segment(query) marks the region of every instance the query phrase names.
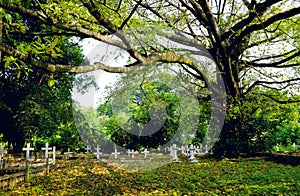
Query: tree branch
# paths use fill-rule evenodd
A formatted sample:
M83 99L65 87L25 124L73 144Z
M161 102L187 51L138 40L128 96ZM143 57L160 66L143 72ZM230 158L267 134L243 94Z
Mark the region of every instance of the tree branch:
M214 35L215 43L219 43L221 46L221 34L220 29L218 25L216 20L213 15L212 10L208 2L208 0L200 0L202 1L198 1L198 2L201 6L207 18L208 22L209 26L208 24L209 29L213 34Z
M69 24L64 24L59 22L54 19L47 18L40 12L24 8L25 7L15 5L11 5L7 3L6 4L1 1L0 2L0 7L10 11L16 12L22 15L28 15L39 20L40 20L46 24L52 26L52 25L57 28L63 30L74 32L83 37L91 37L98 40L103 42L120 48L124 50L125 50L129 49L123 43L117 40L112 39L106 36L78 26L76 26Z
M257 94L259 93L253 93L255 94L264 96L280 104L286 104L295 103L299 103L300 101L300 100L281 100L276 98L271 95L265 94L266 93L261 93Z
M258 30L261 30L269 26L275 22L278 21L288 18L289 18L298 14L300 14L300 7L297 7L282 13L277 14L269 18L269 19L262 23L256 24L251 25L245 28L246 29L242 31L239 36L236 37L231 45L230 50L232 50L236 45L242 41L242 39L251 33Z
M248 17L242 20L236 24L231 28L226 31L222 36L222 40L225 40L232 36L233 34L242 29L247 25L251 23L257 16L263 14L270 6L279 2L283 0L266 0L265 2L259 3L255 5L254 10L249 11L249 13Z
M35 67L47 70L51 72L72 73L85 73L87 72L101 69L108 72L119 73L127 72L131 71L135 68L133 67L112 67L105 65L101 63L96 63L93 65L73 66L58 64L53 64L39 61L29 54L25 54L17 50L6 44L2 43L0 45L0 51L7 54L15 57L26 63L31 65Z
M128 16L122 23L120 27L120 29L123 29L124 27L128 22L136 11L142 1L143 0L139 0L139 1L134 7Z
M92 0L81 0L82 4L86 7L92 16L97 20L99 24L103 26L107 29L112 33L115 33L118 29L111 21L106 18L99 12L99 8L96 6Z
M291 82L300 81L300 78L295 78L291 79L282 81L260 81L258 80L253 83L247 90L245 93L245 95L249 93L255 86L263 84L282 84Z
M272 63L257 63L253 62L256 60L252 61L244 61L245 64L256 67L265 67L280 68L284 68L291 67L300 66L300 62L291 64L281 65L282 64L287 62L299 56L300 55L300 51L297 52L290 56L285 58L285 59ZM273 56L272 58L274 58Z

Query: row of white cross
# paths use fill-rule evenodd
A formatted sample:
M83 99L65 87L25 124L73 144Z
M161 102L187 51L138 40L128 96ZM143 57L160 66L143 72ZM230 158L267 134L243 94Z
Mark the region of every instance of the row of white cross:
M53 150L53 160L55 163L55 151L56 149L54 145L53 148L48 146L50 145L47 143L46 142L46 146L41 148L44 152L45 150L45 159L48 159L49 157L49 151ZM26 151L26 160L31 160L30 157L30 151L32 151L35 149L31 147L30 148L30 143L27 143L27 144L26 148L21 149L24 151Z
M41 149L45 151L45 159L48 159L49 157L49 150L53 150L53 162L55 162L55 145L53 148L48 146L50 145L47 142L45 147L41 147L43 148ZM31 147L30 148L30 143L27 143L27 146L21 150L26 151L26 160L33 160L31 159L30 158L30 151L32 151L35 149ZM3 145L1 145L0 148L0 159L2 160L4 156L7 152L7 150L5 150Z
M126 152L128 155L129 158L131 154L131 158L134 158L137 153L138 155L138 151L134 151L132 148L132 150L128 149ZM97 151L92 154L96 155L96 158L99 159L101 154L103 153L99 151L102 149L98 147L100 146L98 146L94 149ZM117 151L117 147L116 149L115 147L114 152L110 153L115 156L114 157L116 160L117 158L117 156L121 154L121 153ZM140 153L144 154L144 158L147 158L147 155L150 154L150 151L149 151L146 149ZM86 148L87 154L91 149L88 145Z
M170 148L166 146L165 150L169 150L170 152L171 157L176 161L178 160L177 153L178 150L182 150L180 151L191 159L195 159L194 155L195 151L197 153L201 153L201 151L199 147L195 147L192 143L190 146L181 146L181 148L178 148L174 143ZM55 146L50 148L48 143L46 143L46 146L41 149L45 151L45 158L48 159L49 157L49 150L53 150L53 161L55 161ZM30 142L29 144L28 142L26 147L21 150L26 151L26 160L30 160L30 151L34 151L34 148L30 147ZM140 152L128 149L126 152L128 155L128 157L134 158L136 154ZM0 148L0 159L1 161L3 157L7 152L7 150L5 150L3 145L1 145ZM101 148L100 149L98 145L95 149L97 151L92 154L96 155L97 159L99 159L102 152L100 152ZM114 152L110 153L115 156L113 157L117 160L117 156L120 155L120 151L119 153L115 147ZM147 155L151 153L146 148L145 150L141 152L143 155L144 153L144 158L147 158ZM205 152L203 153L208 153L208 148L206 144L205 148ZM89 146L86 147L87 153L91 150ZM294 142L292 146L296 149L297 145L296 146ZM277 143L277 147L279 146Z
M170 151L171 158L172 156L174 160L178 160L177 153L178 150L181 150L183 154L187 156L194 157L194 152L199 153L200 149L192 145L188 146L181 146L181 148L177 148L176 144L174 144L169 148L170 147L165 148ZM50 148L48 143L46 143L46 146L41 149L45 151L45 158L48 159L49 157L49 151L53 150L53 159L55 159L55 146ZM26 151L26 160L31 160L30 157L30 151L34 151L34 148L30 147L30 142L29 144L28 142L26 147L21 150ZM140 152L128 149L126 152L128 155L128 157L134 158L136 154ZM100 152L101 149L98 145L95 149L94 155L99 159L102 152ZM5 150L3 145L1 145L0 148L0 159L2 159L5 153L6 155L7 151L8 150ZM115 156L113 157L117 160L117 156L120 155L120 151L119 153L115 147L114 152L110 153ZM146 148L145 150L141 152L143 155L144 153L144 158L147 158L147 155L151 153ZM88 146L87 145L86 150L88 152L92 149ZM206 154L207 152L207 145L206 147Z
M179 157L178 159L177 152L179 150L181 150L182 154L183 154L188 157L191 161L192 162L197 162L195 155L195 153L199 154L201 153L205 154L206 153L208 153L208 148L206 144L205 148L205 153L202 152L201 151L199 147L195 147L192 143L190 146L181 146L181 148L177 148L176 144L173 144L169 149L171 157L172 157L173 161L178 162Z
M208 153L208 147L209 146L205 145L205 150L201 150L201 148L197 146L192 145L194 144L183 146L180 147L182 148L178 148L176 144L174 144L170 147L166 147L165 150L166 151L172 151L172 149L181 150L181 153L187 155L191 150L197 153Z
M174 144L169 148L170 147L165 148L168 149L170 152L170 154L173 159L173 160L178 161L177 152L179 150L181 150L183 154L184 154L190 158L190 159L195 160L194 152L195 153L201 153L201 151L199 147L194 147L193 143L189 146L181 146L181 148L177 148L176 144ZM136 154L137 154L140 152L128 149L126 152L128 155L128 157L134 158ZM96 152L92 153L96 156L98 160L99 158L102 153L101 151L100 153L101 147L100 149L98 145L96 149L95 147ZM117 151L117 147L116 149L115 147L114 152L110 153L115 156L113 157L117 160L117 156L121 154L121 153ZM146 149L140 153L144 154L144 158L147 158L147 155L150 154L150 151L149 151ZM90 147L86 147L86 152L88 153L91 149ZM208 149L207 144L205 148L205 153L208 153Z

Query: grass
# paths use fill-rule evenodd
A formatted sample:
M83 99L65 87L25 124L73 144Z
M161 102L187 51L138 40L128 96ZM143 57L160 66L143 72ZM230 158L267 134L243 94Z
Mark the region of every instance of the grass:
M299 195L300 191L300 166L295 167L288 165L283 165L256 159L233 161L227 159L219 161L212 159L205 158L196 163L170 163L156 169L143 171L131 171L121 169L113 165L102 163L87 163L83 161L77 166L67 168L63 168L51 173L47 176L38 176L31 179L30 184L24 184L12 190L7 191L2 195L175 195L274 195Z

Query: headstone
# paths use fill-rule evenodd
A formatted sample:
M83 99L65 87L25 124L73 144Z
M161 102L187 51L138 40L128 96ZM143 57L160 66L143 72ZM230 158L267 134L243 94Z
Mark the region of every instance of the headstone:
M85 149L87 154L88 154L91 149L88 145Z
M132 152L129 148L126 152L127 152L128 156L129 158Z
M194 154L194 149L195 151L193 144L191 144L189 150L190 148L190 158L188 158L192 161L190 162L198 162L195 157Z
M45 150L45 159L48 159L48 154L49 150L52 150L52 147L49 147L49 146L48 142L47 142L45 147L42 147L42 150Z
M146 159L147 158L147 154L151 153L150 152L149 150L148 152L146 148L143 152L140 153L144 154L144 158Z
M130 158L134 158L135 156L135 152L132 148L131 153L132 157Z
M114 155L114 158L117 159L117 155L121 153L116 151L118 150L115 148L113 153L110 154Z
M98 160L99 158L99 156L103 153L101 152L100 151L101 148L99 148L98 144L96 149L95 147L96 152L94 153L96 156Z
M177 153L178 148L177 148L176 144L173 144L171 148L171 155L173 159L173 161L178 162L178 158Z
M72 153L69 147L67 150L67 152L64 152L64 160L66 160L70 158L72 156L73 152Z
M26 151L26 160L30 160L30 151L34 150L34 148L30 148L30 143L27 143L27 147L22 149L24 151Z

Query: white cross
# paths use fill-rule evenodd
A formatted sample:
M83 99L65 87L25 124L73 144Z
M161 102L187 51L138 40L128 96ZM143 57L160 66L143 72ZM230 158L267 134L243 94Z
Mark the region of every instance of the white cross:
M34 150L34 148L30 148L30 143L27 143L27 147L22 149L24 151L26 151L26 160L29 160L30 158L30 151L33 150Z
M128 157L130 157L131 152L132 153L130 149L127 150Z
M8 151L4 149L4 145L1 145L0 148L0 160L1 158L1 161L4 156L4 154L8 153L6 152Z
M189 159L193 160L190 162L198 162L195 157L194 155L194 151L195 149L193 144L191 144L190 147L190 158Z
M96 149L95 147L96 152L94 154L96 155L97 159L99 159L99 155L103 153L101 152L100 151L101 148L99 148L98 144Z
M113 150L116 150L112 153L110 154L113 154L115 159L117 159L117 155L121 153L116 151L118 150L116 148Z
M177 162L178 160L177 152L178 148L177 148L176 144L173 144L171 148L171 155L173 159L173 160Z
M135 156L135 151L133 149L131 150L132 158L136 157Z
M45 150L45 158L48 159L48 151L53 149L51 148L53 147L49 147L48 145L48 141L46 144L46 147L42 147L42 150Z
M90 147L88 146L85 148L87 154L90 150Z
M143 152L140 153L144 154L144 158L147 158L147 154L150 154L150 150L149 152L146 148Z

